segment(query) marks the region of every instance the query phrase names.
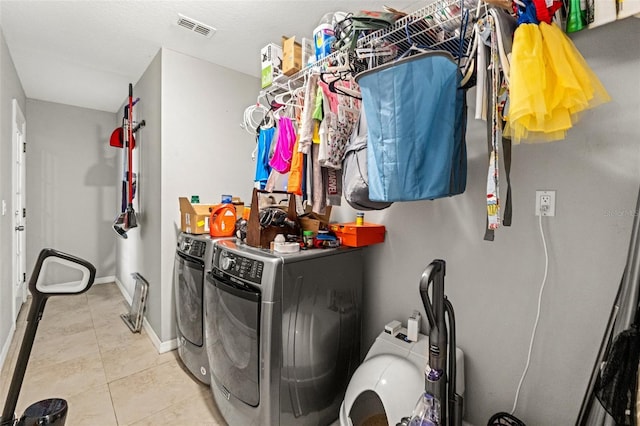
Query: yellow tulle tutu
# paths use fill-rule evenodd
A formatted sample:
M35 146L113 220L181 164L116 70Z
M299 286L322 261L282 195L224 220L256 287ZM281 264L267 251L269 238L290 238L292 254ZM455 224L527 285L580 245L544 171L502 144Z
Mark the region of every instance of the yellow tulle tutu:
M504 133L516 143L526 139L526 142L543 142L564 139L567 131L577 122L580 112L610 101L610 97L601 83L571 41L557 25L543 22L539 24L526 23L519 25L514 34L511 63L509 107L505 118L507 122Z

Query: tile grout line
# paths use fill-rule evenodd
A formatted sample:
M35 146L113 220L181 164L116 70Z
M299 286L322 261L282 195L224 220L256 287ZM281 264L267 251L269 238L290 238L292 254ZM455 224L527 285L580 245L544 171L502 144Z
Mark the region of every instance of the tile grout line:
M89 309L92 325L98 348L100 356L100 360L104 374L105 374L105 380L109 394L109 398L111 405L111 409L115 420L117 425L121 425L118 419L117 413L115 409L111 387L111 382L107 378L103 357L103 349L100 344L100 340L97 332L94 317L94 313L91 302L89 301L89 297L87 297L87 302Z

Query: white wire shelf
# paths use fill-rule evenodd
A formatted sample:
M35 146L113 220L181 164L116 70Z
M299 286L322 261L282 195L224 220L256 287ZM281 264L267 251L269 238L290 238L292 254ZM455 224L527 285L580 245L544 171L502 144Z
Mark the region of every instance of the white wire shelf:
M384 63L392 61L401 56L413 47L430 50L446 50L463 63L473 34L473 21L472 16L478 0L437 0L424 7L399 19L390 26L360 37L357 42L356 52L349 52L345 49L336 51L290 76L280 75L275 77L272 85L262 90L261 95L268 95L275 94L301 87L305 78L309 73L322 70L327 64L332 64L348 52L350 62L356 71L362 71ZM368 60L358 59L358 51L366 51L370 54ZM377 56L371 53L384 49L388 54Z

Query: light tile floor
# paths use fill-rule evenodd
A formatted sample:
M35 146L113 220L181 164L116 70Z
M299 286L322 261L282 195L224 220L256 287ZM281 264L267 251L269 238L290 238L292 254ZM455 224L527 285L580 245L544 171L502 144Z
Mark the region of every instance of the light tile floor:
M209 387L192 378L177 357L176 351L159 355L143 329L140 334L133 334L119 316L128 311L128 307L115 283L94 285L85 295L52 297L48 301L36 337L16 411L20 415L28 405L42 399L57 397L66 399L69 406L66 426L165 425L204 425L209 426L226 425L212 398ZM16 326L16 331L7 359L0 375L0 404L4 405L6 395L25 327L29 303L25 303L21 311Z

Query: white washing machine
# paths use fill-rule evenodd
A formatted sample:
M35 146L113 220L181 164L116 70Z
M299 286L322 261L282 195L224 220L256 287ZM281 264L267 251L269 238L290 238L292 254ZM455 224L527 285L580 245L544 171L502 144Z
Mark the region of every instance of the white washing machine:
M279 254L227 240L216 242L211 271L207 276L205 287L205 342L211 370L211 389L220 412L229 425L314 425L329 424L338 418L340 404L350 377L359 364L360 350L363 260L361 249L313 249L292 254Z
M178 238L174 268L174 281L176 321L176 329L179 358L191 373L195 377L206 384L210 383L209 365L204 341L203 289L206 274L210 271L214 240L208 235L196 235L185 233L181 233Z

